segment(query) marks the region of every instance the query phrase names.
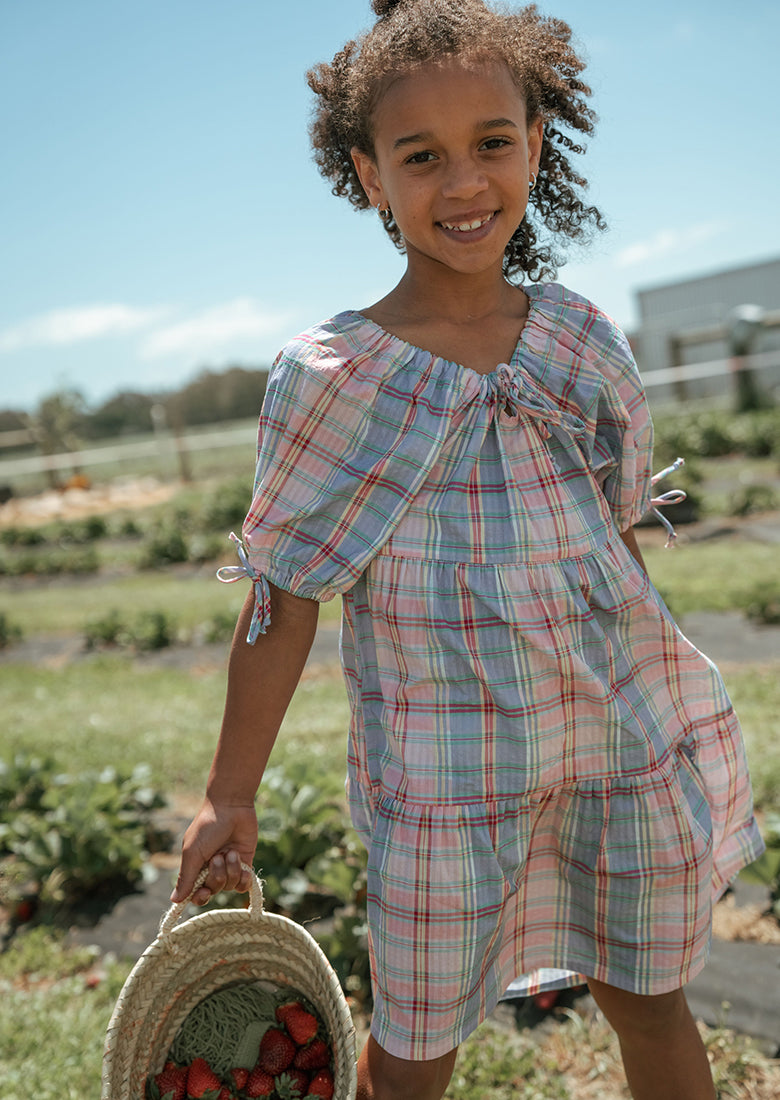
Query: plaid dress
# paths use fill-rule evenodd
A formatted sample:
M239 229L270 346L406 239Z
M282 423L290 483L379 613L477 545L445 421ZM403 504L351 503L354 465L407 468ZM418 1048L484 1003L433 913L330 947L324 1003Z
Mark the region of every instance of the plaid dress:
M250 641L269 624L268 582L319 602L343 594L342 657L352 714L348 754L348 788L353 821L369 849L368 915L375 1007L372 1029L379 1044L398 1057L426 1060L444 1054L475 1028L507 990L530 992L594 978L644 995L679 988L704 965L710 943L711 905L737 871L760 853L741 733L718 672L675 626L660 598L618 536L649 508L652 429L639 377L625 338L605 315L556 283L529 286L530 314L511 361L484 376L407 343L351 310L304 333L285 348L274 365L261 418L255 494L238 549L257 592Z

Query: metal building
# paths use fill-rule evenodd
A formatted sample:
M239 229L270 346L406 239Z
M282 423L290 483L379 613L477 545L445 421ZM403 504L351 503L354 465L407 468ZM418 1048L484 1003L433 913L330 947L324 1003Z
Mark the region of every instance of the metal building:
M631 340L651 401L660 402L699 399L719 399L727 403L734 391L734 372L746 367L758 387L765 392L780 395L780 258L638 291L640 327Z

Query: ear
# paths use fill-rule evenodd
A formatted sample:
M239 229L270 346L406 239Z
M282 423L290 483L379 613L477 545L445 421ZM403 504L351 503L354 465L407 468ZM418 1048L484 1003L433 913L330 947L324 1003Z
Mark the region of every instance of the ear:
M376 207L378 203L383 203L385 198L377 166L373 158L367 154L353 147L350 154L358 177L371 206Z
M528 133L529 169L534 176L538 174L541 152L543 141L544 125L542 117L540 115L528 125Z

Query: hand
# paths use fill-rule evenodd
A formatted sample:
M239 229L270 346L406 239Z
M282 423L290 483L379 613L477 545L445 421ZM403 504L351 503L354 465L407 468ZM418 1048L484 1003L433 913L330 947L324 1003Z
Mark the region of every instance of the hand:
M225 890L245 892L249 889L249 874L241 868L243 863L251 867L258 838L258 825L254 805L234 805L215 802L206 797L199 811L186 831L182 846L182 856L177 884L171 896L171 902L180 902L187 899L202 868L208 864L209 870L206 880L191 897L192 902L197 905L205 904L213 895Z

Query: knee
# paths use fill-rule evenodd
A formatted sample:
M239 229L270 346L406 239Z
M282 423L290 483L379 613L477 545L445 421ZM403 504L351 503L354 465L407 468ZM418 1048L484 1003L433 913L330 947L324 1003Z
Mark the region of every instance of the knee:
M691 1017L685 996L682 989L659 995L641 995L628 992L599 982L591 981L589 987L596 1003L619 1036L651 1037L670 1030L677 1033Z

